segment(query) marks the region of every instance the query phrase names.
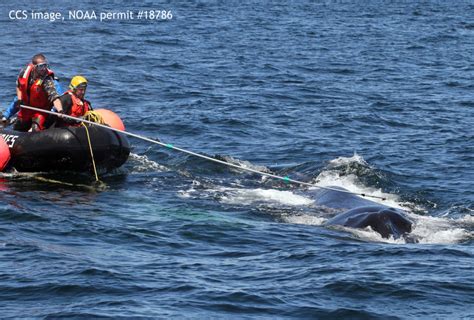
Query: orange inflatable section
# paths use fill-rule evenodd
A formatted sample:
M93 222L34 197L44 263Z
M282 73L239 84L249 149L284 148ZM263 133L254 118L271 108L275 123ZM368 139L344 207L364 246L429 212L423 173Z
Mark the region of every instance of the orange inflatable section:
M111 127L122 131L125 131L125 127L122 121L119 116L115 113L109 110L105 109L96 109L95 112L99 113L102 117L105 123Z
M4 171L3 170L7 165L11 157L9 147L1 135L0 137L0 171Z

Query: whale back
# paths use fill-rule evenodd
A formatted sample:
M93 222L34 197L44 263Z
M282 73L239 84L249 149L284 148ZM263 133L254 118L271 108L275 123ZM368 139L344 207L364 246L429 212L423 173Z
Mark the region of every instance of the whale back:
M312 190L312 195L318 205L327 207L335 209L350 209L358 207L368 206L372 206L376 204L375 202L366 199L354 194L348 193L347 194L348 190L340 187L331 187L331 189L337 189L335 190L330 190L324 189ZM390 208L381 204L379 204L383 207ZM344 192L336 191L340 190Z
M344 212L339 214L326 222L325 225L339 225L347 227L363 229L369 227L380 234L384 238L388 238L391 236L396 239L406 235L412 231L412 223L406 216L405 211L371 201L354 194L348 193L346 189L338 187L331 187L331 190L325 189L311 190L313 197L318 205L330 208L344 210ZM346 191L341 192L337 190Z
M412 228L412 222L408 219L406 217L403 211L393 208L378 206L363 207L359 207L345 212L327 221L325 225L341 225L346 227L359 228L361 229L369 227L380 234L384 238L388 238L391 236L395 239L399 238L411 232Z

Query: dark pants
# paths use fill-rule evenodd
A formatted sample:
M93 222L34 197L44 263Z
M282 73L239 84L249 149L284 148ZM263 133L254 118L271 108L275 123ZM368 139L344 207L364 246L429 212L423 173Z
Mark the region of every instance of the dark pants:
M14 123L13 128L13 129L17 131L27 132L31 127L32 123L32 121L31 119L27 120L23 120L19 118L18 117Z
M44 129L44 126L45 118L42 114L36 113L32 118L26 119L25 119L18 117L14 124L13 129L19 131L27 132L31 127L32 131L40 131Z

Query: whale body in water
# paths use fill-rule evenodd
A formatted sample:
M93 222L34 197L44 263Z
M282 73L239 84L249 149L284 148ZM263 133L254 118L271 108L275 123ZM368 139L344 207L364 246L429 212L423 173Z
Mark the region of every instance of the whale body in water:
M377 232L384 238L388 238L392 237L395 239L402 237L406 237L412 230L413 223L408 219L405 211L374 202L356 195L344 192L340 192L336 190L319 189L310 192L314 192L313 196L318 205L334 209L340 209L345 211L326 221L325 225L330 226L340 225L340 226L363 229L368 227ZM337 187L331 187L338 190L347 191L346 189Z

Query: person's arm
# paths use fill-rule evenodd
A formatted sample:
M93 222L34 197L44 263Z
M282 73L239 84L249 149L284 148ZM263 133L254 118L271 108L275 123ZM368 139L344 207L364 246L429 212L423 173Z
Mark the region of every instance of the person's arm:
M61 114L56 114L58 115L48 115L48 116L44 124L45 128L50 128L53 124L61 126L65 124L63 123L68 123L67 119L63 118ZM72 107L72 100L69 94L65 94L61 96L56 100L60 101L63 107L63 113L70 112L70 111Z
M63 111L63 107L60 99L57 99L60 97L56 89L55 84L55 83L52 77L49 76L44 79L43 83L43 87L46 92L48 96L48 100L53 103L54 107L57 111L57 112L61 112Z
M19 111L19 105L18 101L19 101L17 97L14 97L14 98L7 109L5 111L2 115L2 121L6 121L9 119Z
M62 105L63 109L62 109L64 114L68 115L71 113L72 107L72 97L68 94L63 94L59 99Z
M19 88L18 87L16 88L17 100L22 101L22 94Z
M57 112L62 113L64 111L63 108L62 104L60 100L61 99L55 99L53 102L54 108L55 108Z

